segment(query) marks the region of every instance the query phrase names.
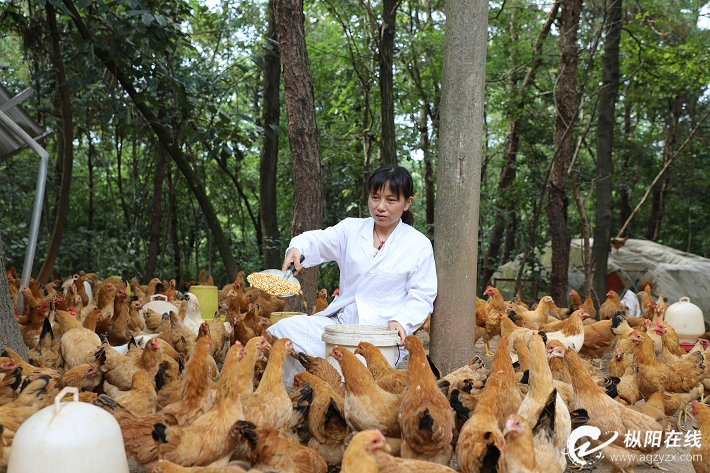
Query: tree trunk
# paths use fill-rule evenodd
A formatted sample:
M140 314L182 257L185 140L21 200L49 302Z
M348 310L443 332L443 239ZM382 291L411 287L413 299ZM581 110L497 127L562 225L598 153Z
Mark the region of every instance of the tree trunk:
M158 159L156 164L154 180L154 192L151 210L151 222L148 253L147 257L146 274L146 281L150 281L154 277L156 268L157 258L159 252L162 212L161 214L162 189L165 172L165 157L166 155L165 148L158 142Z
M123 70L113 59L110 54L98 44L93 42L90 32L84 23L72 0L62 0L69 11L80 35L84 41L91 41L94 48L94 53L121 84L124 89L153 130L174 161L185 177L188 185L195 196L206 219L213 233L214 238L225 266L226 271L230 280L235 280L237 273L237 265L232 254L230 245L222 229L221 224L211 203L198 177L180 148L175 143L168 129L161 125L146 101L139 99L138 94L130 79L125 75Z
M594 273L593 284L598 300L604 300L607 283L607 267L613 221L613 197L612 192L614 128L615 124L615 107L618 95L620 68L619 58L621 34L623 25L623 0L607 0L607 18L604 53L602 61L602 87L600 95L597 130L596 197L595 223L591 265ZM585 296L592 296L589 292Z
M382 0L382 24L380 25L379 60L379 84L380 88L382 133L381 138L381 164L397 164L397 153L395 135L393 77L393 56L396 22L396 14L400 0Z
M273 128L279 126L280 116L279 92L280 86L280 63L274 15L274 0L269 0L268 9L268 41L273 49L264 54L263 88L263 128L268 132L263 137L260 155L260 221L262 237L263 257L263 268L280 268L283 260L283 255L281 251L277 215L276 175L278 159L279 135Z
M552 163L547 205L546 206L552 249L552 266L550 280L550 294L557 305L563 307L567 305L567 288L570 236L567 224L567 207L568 201L566 188L568 172L573 149L572 143L574 122L576 118L578 95L576 88L578 55L577 48L577 36L582 4L582 0L564 0L562 4L560 28L560 47L561 51L557 89L555 95L556 114L554 125L554 135L555 153Z
M275 0L275 17L280 53L288 120L288 134L293 166L294 200L293 217L291 223L291 236L293 237L306 231L321 228L322 220L322 195L319 134L316 121L313 85L309 67L304 25L303 0ZM299 277L305 299L309 307L314 305L318 290L318 268L314 267L300 272Z
M631 209L628 188L629 184L627 184L628 178L626 174L631 157L630 142L632 129L631 124L631 115L632 105L630 100L627 100L624 105L624 151L622 159L620 174L622 181L619 190L620 199L619 220L619 228L622 228L631 213ZM627 90L631 88L631 83L627 88Z
M173 185L173 181L170 170L167 173L169 200L170 224L170 235L173 248L175 272L176 288L180 288L182 284L181 257L178 233L178 226L177 207L175 193L175 189Z
M509 94L515 101L509 112L504 162L499 174L495 216L495 221L489 241L489 247L483 263L480 293L483 293L496 269L496 262L504 263L514 246L515 234L509 231L517 226L512 224L515 217L515 205L509 189L515 181L516 173L516 162L519 145L519 138L518 131L520 123L519 117L524 107L524 90L533 81L543 55L538 54L529 67L521 85L516 74L511 72L509 86ZM534 49L534 53L540 50L558 13L559 3L555 2L551 7L546 20L539 34ZM518 34L515 23L515 15L511 12L510 29L510 43L518 42ZM501 242L506 229L508 229L502 258L498 259ZM511 55L510 60L512 72L519 66L515 57Z
M660 186L654 189L653 194L651 212L646 239L653 241L657 241L660 236L661 225L665 209L665 199L668 192L670 168L663 173ZM662 165L665 166L672 158L674 154L673 147L677 139L678 131L678 125L680 117L683 112L683 97L679 95L671 99L670 110L669 124L666 130Z
M20 328L15 315L13 303L10 295L7 277L0 277L0 350L8 346L22 356L23 360L27 361L27 349L24 343ZM6 274L5 260L2 242L0 239L0 270L2 275Z
M53 67L56 73L56 84L58 88L61 103L62 119L62 130L63 152L62 167L59 197L56 209L56 217L49 243L46 258L39 272L37 280L45 285L49 280L57 257L59 252L67 217L72 177L74 140L73 135L73 117L71 104L64 66L61 57L61 51L55 11L54 7L48 2L46 8L51 41L51 55Z
M431 326L431 357L442 372L448 372L467 363L473 357L474 351L472 318L474 313L468 296L476 292L477 243L480 191L480 176L484 122L483 118L487 44L487 16L488 2L483 0L449 0L446 4L446 25L443 66L439 155L436 208L437 212L434 250L440 284Z
M421 109L419 129L421 137L421 146L425 167L425 171L424 175L425 181L425 204L426 226L426 233L432 239L434 235L434 201L435 197L434 192L434 174L432 158L430 150L430 142L428 126L428 120L429 116L428 109L428 103Z

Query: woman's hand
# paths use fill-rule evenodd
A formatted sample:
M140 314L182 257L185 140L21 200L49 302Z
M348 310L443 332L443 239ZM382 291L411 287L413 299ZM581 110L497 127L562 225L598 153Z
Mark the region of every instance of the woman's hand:
M300 261L301 255L300 251L296 248L291 248L286 255L283 264L282 271L286 271L293 262L295 268L294 275L298 274L303 267Z
M404 346L405 339L407 335L406 331L405 330L402 325L398 322L391 319L388 323L388 328L391 330L396 330L398 333L400 337L400 342L399 346Z

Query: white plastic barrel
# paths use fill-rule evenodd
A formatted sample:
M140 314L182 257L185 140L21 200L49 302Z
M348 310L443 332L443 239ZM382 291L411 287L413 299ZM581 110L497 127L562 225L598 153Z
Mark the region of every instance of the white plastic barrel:
M327 325L321 338L326 344L326 354L328 354L332 348L336 346L348 349L349 351L354 352L361 341L370 343L379 349L388 361L390 365L394 367L397 361L397 346L400 342L400 338L397 330L391 330L384 326L363 325L349 324ZM327 360L342 374L339 364L336 360L327 355ZM366 365L365 359L359 355L356 356Z
M690 302L689 297L683 297L678 302L671 305L667 308L664 319L666 323L673 327L678 337L680 342L686 342L694 344L696 339L704 335L705 331L704 317L701 309L696 305Z
M55 403L37 412L21 425L14 438L7 471L11 473L43 473L49 471L53 473L128 473L129 470L120 426L113 416L99 407L78 401L78 389L68 386L55 399ZM74 392L74 402L59 402L66 392Z

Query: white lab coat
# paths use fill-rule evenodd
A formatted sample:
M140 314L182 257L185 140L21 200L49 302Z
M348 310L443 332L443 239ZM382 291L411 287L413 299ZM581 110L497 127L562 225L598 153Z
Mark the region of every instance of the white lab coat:
M373 236L374 218L363 219L349 218L328 229L306 232L293 238L288 249L296 247L304 257L303 266L308 267L335 260L340 268L340 297L317 315L326 316L334 314L355 300L360 323L370 325L386 325L391 320L398 321L410 335L421 326L432 311L437 291L437 279L432 247L428 238L410 226L400 222L372 260L367 256L373 249Z
M325 262L336 261L340 268L340 297L334 299L328 307L315 316L293 317L281 320L269 328L268 333L277 338L289 337L297 351L303 351L312 356L325 357L325 344L320 338L326 325L345 323L386 326L391 319L399 322L410 335L417 330L424 322L433 309L433 303L437 293L437 278L431 243L425 236L410 226L400 221L380 251L373 249L373 235L374 219L349 218L328 229L306 232L293 238L287 251L296 247L305 258L303 262L303 267L311 267ZM284 378L287 385L292 384L294 374L304 370L297 361L287 357ZM337 314L342 308L347 308L341 314Z

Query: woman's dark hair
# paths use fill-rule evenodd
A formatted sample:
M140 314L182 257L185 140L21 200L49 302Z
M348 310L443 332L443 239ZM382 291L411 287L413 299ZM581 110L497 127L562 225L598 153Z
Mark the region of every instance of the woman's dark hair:
M371 176L368 183L368 189L370 194L377 193L381 191L387 184L394 195L403 196L405 200L413 196L413 181L411 175L408 170L401 166L389 165L385 165L376 170ZM405 210L401 218L403 222L411 226L413 223L414 216L410 210Z

